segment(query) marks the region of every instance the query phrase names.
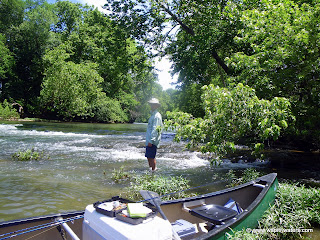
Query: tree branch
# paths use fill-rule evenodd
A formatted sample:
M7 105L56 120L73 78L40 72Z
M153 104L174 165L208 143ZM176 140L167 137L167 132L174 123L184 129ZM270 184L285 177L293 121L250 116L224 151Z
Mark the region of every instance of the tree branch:
M193 36L195 36L195 33L193 29L189 27L180 20L172 11L162 3L158 1L158 3L162 9L171 16L174 21L178 22L179 25L189 34ZM211 50L211 55L222 68L225 72L227 74L231 73L229 68L219 56L215 49L213 47Z
M230 69L229 68L219 56L215 49L213 47L211 50L211 54L217 62L222 68L225 72L227 74L231 73L230 72Z
M158 2L161 7L162 8L163 8L165 12L166 12L171 16L174 21L178 22L181 27L189 34L193 36L195 35L195 34L192 28L190 28L181 21L175 14L170 11L170 9L166 7L163 3L159 2Z

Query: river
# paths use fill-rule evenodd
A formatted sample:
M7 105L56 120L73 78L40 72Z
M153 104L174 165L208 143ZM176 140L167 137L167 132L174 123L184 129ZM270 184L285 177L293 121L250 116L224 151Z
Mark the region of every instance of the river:
M76 123L28 122L0 122L0 221L4 221L21 218L75 210L82 210L87 205L99 200L104 200L124 192L124 186L113 182L112 177L112 171L123 166L125 171L134 172L138 174L149 174L144 152L146 124L110 124ZM157 164L159 171L155 174L162 174L170 176L182 176L190 180L191 187L198 186L210 182L214 184L201 191L212 191L221 189L225 187L225 182L221 181L221 177L230 169L241 170L251 167L257 168L259 171L267 173L278 170L280 177L303 175L307 173L296 169L283 170L283 168L276 169L267 161L246 161L246 157L235 163L226 158L220 167L212 167L201 153L184 150L183 143L173 143L173 133L163 132L161 142L157 157ZM32 148L39 152L43 152L48 158L38 161L21 162L12 160L11 156L18 151L22 151Z

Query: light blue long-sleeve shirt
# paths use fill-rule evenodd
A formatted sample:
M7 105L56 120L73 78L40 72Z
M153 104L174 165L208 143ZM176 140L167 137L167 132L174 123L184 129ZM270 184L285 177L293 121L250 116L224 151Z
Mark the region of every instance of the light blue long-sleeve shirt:
M149 142L157 147L159 146L161 137L161 131L158 129L157 128L158 126L162 127L162 117L160 113L156 110L154 111L153 111L151 116L148 121L147 131L146 136L146 146L147 146Z

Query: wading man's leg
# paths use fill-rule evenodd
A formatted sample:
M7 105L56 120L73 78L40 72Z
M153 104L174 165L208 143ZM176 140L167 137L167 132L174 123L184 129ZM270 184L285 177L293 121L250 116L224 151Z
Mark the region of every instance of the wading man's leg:
M154 158L146 158L148 159L149 167L151 167L151 169L153 172L156 168L156 159Z

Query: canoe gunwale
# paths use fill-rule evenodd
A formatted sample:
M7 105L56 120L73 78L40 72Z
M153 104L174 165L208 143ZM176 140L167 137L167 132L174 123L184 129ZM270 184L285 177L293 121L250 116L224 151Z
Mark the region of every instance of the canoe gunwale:
M264 181L268 183L268 186L263 189L255 201L259 199L259 197L262 193L267 192L272 184L276 178L277 174L276 173L272 173L267 175L263 176L251 181L234 187L228 188L218 191L205 194L192 197L185 198L172 200L162 201L161 205L173 204L199 200L202 199L213 197L215 196L224 194L250 186L260 181Z
M3 228L17 225L30 223L34 222L45 221L53 221L57 218L59 217L66 218L74 217L78 215L84 215L84 211L75 211L73 212L69 212L56 214L52 214L48 215L40 216L26 218L14 220L4 221L5 222L0 222L0 229Z

